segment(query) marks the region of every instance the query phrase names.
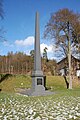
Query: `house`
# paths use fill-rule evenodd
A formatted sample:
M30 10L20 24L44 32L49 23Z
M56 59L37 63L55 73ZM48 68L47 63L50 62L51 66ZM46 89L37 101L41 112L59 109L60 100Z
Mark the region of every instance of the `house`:
M63 59L57 63L57 70L59 75L64 75L64 74L68 75L68 67L69 69L68 64L68 58L67 57ZM75 75L80 76L80 59L78 59L73 56L71 56L71 65L72 73Z
M76 71L76 75L79 77L80 77L80 69Z

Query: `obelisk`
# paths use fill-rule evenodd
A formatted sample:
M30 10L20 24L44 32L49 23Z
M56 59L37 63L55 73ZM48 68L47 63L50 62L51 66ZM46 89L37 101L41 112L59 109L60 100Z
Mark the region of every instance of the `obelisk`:
M35 37L34 50L34 69L33 74L38 75L43 75L43 72L41 70L41 60L40 47L40 36L39 23L39 14L40 13L36 12L35 26Z
M39 24L39 14L40 13L36 12L35 25L35 36L34 51L34 69L33 69L31 77L32 77L32 85L31 89L27 89L20 91L20 93L25 95L32 96L37 96L50 95L54 93L47 90L45 90L46 77L43 75L43 71L41 69L41 61L40 46L40 33L39 29L40 31Z
M34 68L32 74L32 87L33 95L37 95L40 94L40 93L45 91L44 82L44 78L43 73L41 69L41 61L40 46L40 35L39 20L39 14L40 13L36 12L35 25L35 36L34 51Z

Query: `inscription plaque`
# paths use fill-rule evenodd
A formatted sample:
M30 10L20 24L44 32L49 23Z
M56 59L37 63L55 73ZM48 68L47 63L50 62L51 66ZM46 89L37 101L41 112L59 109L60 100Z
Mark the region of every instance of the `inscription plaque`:
M42 78L37 78L37 85L42 85Z

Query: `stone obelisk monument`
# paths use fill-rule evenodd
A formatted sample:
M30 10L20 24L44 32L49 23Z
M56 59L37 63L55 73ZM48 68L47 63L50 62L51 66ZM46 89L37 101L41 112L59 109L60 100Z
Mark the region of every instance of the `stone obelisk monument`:
M20 93L26 95L32 96L36 96L49 95L54 93L47 90L45 90L45 78L46 78L43 74L42 70L41 69L41 61L40 46L40 33L39 29L40 31L39 26L39 14L40 13L36 12L35 27L35 36L34 51L34 68L32 72L32 77L31 75L32 79L32 85L31 89L29 89L21 90Z
M34 52L34 68L32 74L32 95L40 95L43 91L44 93L45 89L44 85L45 83L44 82L44 78L43 73L41 69L41 61L40 46L40 38L39 23L39 14L40 13L36 12L35 27L35 37Z
M36 76L37 75L38 75L42 76L43 74L43 72L41 70L41 60L40 47L40 37L39 24L39 14L40 13L36 12L35 26L35 37L34 50L34 69L32 74Z

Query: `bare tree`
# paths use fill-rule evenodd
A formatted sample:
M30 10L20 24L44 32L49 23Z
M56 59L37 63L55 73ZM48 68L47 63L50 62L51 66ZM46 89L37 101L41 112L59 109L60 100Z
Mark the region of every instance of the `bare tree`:
M66 9L62 9L52 14L51 13L51 17L49 21L45 27L44 37L49 39L53 39L54 41L54 45L55 43L57 47L59 47L58 51L60 55L63 55L68 58L69 70L69 89L72 89L72 85L71 72L71 56L72 52L71 54L72 51L70 50L73 50L72 47L75 47L77 42L79 41L80 29L80 14L76 13L75 13L71 10L69 10L65 8Z

